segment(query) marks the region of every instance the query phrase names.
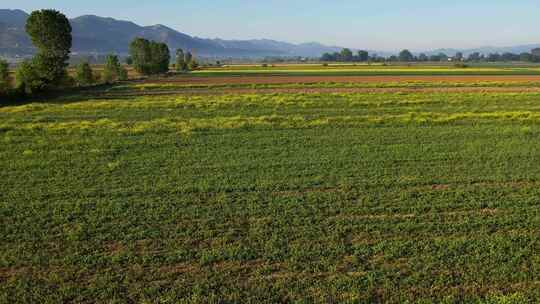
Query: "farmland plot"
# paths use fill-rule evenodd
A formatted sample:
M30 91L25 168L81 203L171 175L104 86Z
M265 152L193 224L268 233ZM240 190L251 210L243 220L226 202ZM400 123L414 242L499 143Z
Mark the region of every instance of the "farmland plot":
M141 84L130 84L104 91L83 93L56 100L0 108L0 298L3 303L68 302L230 303L235 302L271 303L280 302L328 303L421 302L537 303L540 296L540 92L528 89L537 85L508 82L458 85L467 91L442 90L450 86L441 82L397 84L398 90L390 91L373 84L371 91L335 92L302 91L308 88L336 87L327 83L296 83L283 92L253 85L250 92L230 92L226 86L203 85L204 95L186 89L173 80L170 84L157 83L141 89ZM485 89L494 87L514 88L508 92Z

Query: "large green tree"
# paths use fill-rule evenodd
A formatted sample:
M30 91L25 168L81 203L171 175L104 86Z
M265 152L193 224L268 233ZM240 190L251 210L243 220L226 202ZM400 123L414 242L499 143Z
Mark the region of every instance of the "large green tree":
M358 61L363 62L364 62L368 61L369 57L369 52L364 50L360 50L359 52L358 50Z
M151 57L150 44L148 40L141 38L135 38L130 44L129 48L130 56L133 61L133 66L136 71L141 74L146 75L150 75L150 69L149 64L150 66Z
M400 52L398 57L399 59L399 61L405 62L409 62L414 61L414 57L412 53L409 50L405 49Z
M136 71L144 75L151 75L165 73L169 71L170 57L170 52L168 46L164 43L160 43L140 38L135 38L130 44L129 51L130 49L130 55L133 60L133 65Z
M32 61L32 67L37 75L41 80L43 88L56 85L62 81L66 75L66 69L72 43L72 28L66 16L55 10L46 9L32 12L27 20L26 27L26 31L35 47L39 50L37 54Z
M345 48L341 51L340 56L340 58L342 61L349 62L353 60L353 54L351 50L347 48Z
M169 66L171 58L169 49L167 45L168 44L151 41L150 44L151 52L152 70L152 74L160 74L165 73L169 71Z

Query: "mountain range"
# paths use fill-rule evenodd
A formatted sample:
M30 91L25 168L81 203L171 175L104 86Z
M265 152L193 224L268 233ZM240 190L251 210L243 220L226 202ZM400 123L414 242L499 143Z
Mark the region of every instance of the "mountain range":
M163 25L141 26L129 21L125 21L91 15L85 15L70 20L73 31L73 43L72 52L82 54L103 54L110 53L127 54L130 41L136 37L140 37L166 43L172 51L178 48L189 50L202 57L243 57L290 56L317 57L326 52L333 52L338 51L342 48L323 45L315 42L299 44L295 44L265 39L251 40L230 40L198 38L182 33ZM29 15L25 12L20 10L14 10L0 9L0 54L21 56L33 53L34 49L31 42L24 29L26 21Z
M85 15L70 20L73 31L73 44L72 53L77 54L91 54L95 55L113 53L123 55L127 54L130 41L136 37L141 37L167 43L172 52L178 48L192 51L198 57L231 58L259 58L271 56L284 57L300 56L305 57L318 57L327 52L339 52L342 47L324 45L316 42L295 44L266 39L246 40L234 40L210 39L195 37L180 32L163 25L141 26L129 21L125 21L92 15ZM33 54L35 50L24 28L29 15L21 10L0 9L0 55L7 57L21 57ZM477 52L484 54L509 52L514 53L528 52L534 48L540 47L540 43L527 45L504 47L485 47L473 49L439 49L422 52L428 55L442 53L453 55L457 52L462 52L466 56L472 53ZM389 56L398 52L378 51L369 51L380 56Z

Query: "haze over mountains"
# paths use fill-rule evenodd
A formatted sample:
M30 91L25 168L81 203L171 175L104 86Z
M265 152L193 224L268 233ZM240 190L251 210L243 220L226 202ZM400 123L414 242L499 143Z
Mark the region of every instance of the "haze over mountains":
M85 15L70 20L73 30L73 53L88 54L105 54L110 53L127 54L129 42L136 36L167 43L172 51L178 48L190 50L200 57L259 58L269 56L275 56L288 57L292 56L313 57L318 57L327 52L338 52L342 47L328 46L315 42L299 44L295 44L265 39L251 40L230 40L198 38L177 31L163 25L141 26L129 21L124 21L91 15ZM26 34L24 27L29 14L20 10L14 10L0 9L0 55L8 56L21 56L33 54L34 49L30 40ZM459 51L467 55L474 52L486 53L507 52L517 53L526 52L540 46L540 43L522 46L506 47L487 47L475 49L445 49L426 51L427 55L441 52L452 55ZM371 51L383 56L388 56L392 52L376 51Z
M316 57L325 52L339 51L340 47L330 47L317 43L294 44L264 39L256 40L234 40L208 39L193 37L162 25L146 26L140 26L132 22L119 20L91 15L85 15L70 20L73 30L73 45L72 52L77 53L96 53L101 54L114 52L113 53L127 54L129 42L136 37L141 37L167 43L171 50L181 48L193 51L197 56L212 57L254 57L277 56L295 56ZM0 9L0 54L23 55L33 53L33 47L25 32L24 27L28 14L20 10L10 10Z

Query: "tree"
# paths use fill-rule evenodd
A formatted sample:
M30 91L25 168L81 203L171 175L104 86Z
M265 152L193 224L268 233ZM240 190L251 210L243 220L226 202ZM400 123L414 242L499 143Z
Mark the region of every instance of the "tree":
M177 49L176 54L176 70L179 72L186 71L187 69L187 64L186 64L184 51L181 49Z
M150 43L151 57L150 55L151 61L151 74L160 74L169 72L170 56L170 52L167 44L163 43L159 43L152 41Z
M118 56L114 55L108 55L106 59L106 62L103 73L103 81L106 83L111 83L115 81L116 80L123 80L124 76L123 78L125 72L122 71L123 67L122 67L118 58Z
M145 75L150 75L150 67L149 67L151 59L151 55L150 44L148 40L141 38L136 38L131 42L129 47L130 57L132 58L133 62L134 69L139 73Z
M504 61L519 61L520 56L509 52L506 52L501 55L501 60Z
M429 57L426 54L422 53L421 53L418 58L418 60L424 62L429 61Z
M130 44L129 51L130 49L130 54L133 60L133 65L136 71L144 75L151 75L169 72L170 54L168 47L165 43L160 43L140 38L135 38Z
M7 62L1 59L0 60L0 95L7 93L8 90L10 86L9 73L9 66Z
M409 50L405 49L399 53L399 61L406 62L410 62L414 60L414 56L413 55Z
M186 65L189 65L193 59L193 57L192 53L188 51L189 52L185 53L185 58L184 60Z
M439 61L445 62L448 61L448 57L449 58L446 54L441 52L442 53L440 53L437 55L439 59Z
M479 52L475 52L471 54L470 54L467 60L470 61L479 61L481 57Z
M537 56L540 57L540 48L536 48L532 50L531 49L531 53L533 56Z
M124 66L120 65L118 68L117 74L118 80L123 81L125 81L129 79L128 71Z
M132 65L133 63L133 59L129 56L125 58L125 63L128 65Z
M192 59L189 64L188 66L189 70L192 70L190 71L196 70L199 66L198 62L194 59Z
M530 62L534 61L533 59L533 55L529 53L524 52L519 55L519 60L525 62Z
M501 55L498 53L490 53L487 58L488 62L496 62L501 61Z
M347 48L345 48L341 51L340 56L340 60L346 62L351 62L353 59L353 54L351 50Z
M89 63L88 62L84 62L77 66L76 71L75 79L78 85L81 86L85 86L90 85L94 83L94 75L91 67Z
M334 58L333 54L329 53L324 53L321 58L321 61L326 62L335 61L335 56Z
M42 88L45 89L51 86L58 85L67 76L66 72L67 62L72 44L72 28L66 16L55 10L42 10L32 12L27 21L26 26L26 30L33 44L38 49L38 53L34 58L31 65L27 64L24 68L26 72L31 68L36 70L33 73L37 74L43 83Z
M462 61L464 57L462 52L457 52L454 57L454 60L457 61Z
M25 61L19 65L16 71L16 88L21 92L27 94L33 94L42 91L46 86L45 82L40 76L37 71L33 63L28 61Z
M369 57L369 53L367 51L361 50L359 51L358 52L358 61L363 62L364 62L368 61Z

